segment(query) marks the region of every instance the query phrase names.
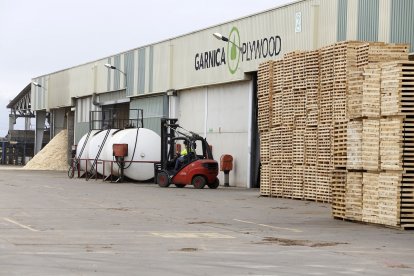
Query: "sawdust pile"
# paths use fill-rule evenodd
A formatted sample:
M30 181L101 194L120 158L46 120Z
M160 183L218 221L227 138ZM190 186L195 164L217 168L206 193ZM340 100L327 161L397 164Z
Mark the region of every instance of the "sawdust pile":
M67 141L68 137L67 134L67 130L62 130L38 153L29 161L23 169L32 170L68 170L67 157Z

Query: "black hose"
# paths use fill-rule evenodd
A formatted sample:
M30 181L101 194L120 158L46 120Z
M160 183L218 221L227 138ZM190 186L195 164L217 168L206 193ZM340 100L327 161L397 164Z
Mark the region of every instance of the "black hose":
M131 160L128 166L124 167L124 169L127 169L132 165L135 154L137 144L139 131L139 128L137 128L137 130L135 142L133 153L133 156L132 154Z

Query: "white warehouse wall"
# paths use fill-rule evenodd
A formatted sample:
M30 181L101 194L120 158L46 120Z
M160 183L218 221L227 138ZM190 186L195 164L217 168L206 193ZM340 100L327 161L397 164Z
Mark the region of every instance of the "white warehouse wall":
M213 156L218 162L222 154L231 154L234 159L234 169L230 174L230 185L244 187L249 183L248 178L249 150L250 128L249 124L251 115L249 97L251 86L251 81L244 81L235 83L185 90L179 93L178 114L179 124L186 129L193 131L208 139L207 140L213 147ZM224 181L222 172L220 172L219 177L221 184Z

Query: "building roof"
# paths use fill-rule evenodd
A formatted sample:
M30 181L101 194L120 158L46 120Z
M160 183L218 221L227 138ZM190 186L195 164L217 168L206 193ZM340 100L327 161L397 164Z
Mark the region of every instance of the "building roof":
M29 83L14 99L10 101L10 102L7 106L7 108L14 108L14 107L19 101L20 100L26 95L31 93L31 83Z

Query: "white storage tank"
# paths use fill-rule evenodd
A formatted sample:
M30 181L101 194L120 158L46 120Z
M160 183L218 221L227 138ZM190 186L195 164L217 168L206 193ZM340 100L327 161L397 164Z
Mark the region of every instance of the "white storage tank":
M88 134L86 134L80 139L76 148L76 158L82 159L84 160L80 160L80 169L82 170L86 170L86 165L87 161L84 159L88 159L88 154L89 146L91 139L98 131L99 130L92 130L88 140L87 142L86 139L86 138ZM81 156L79 156L80 153L85 143L85 141L86 141L86 145L83 151ZM88 162L88 167L90 170L90 165Z
M145 181L154 177L154 163L144 163L147 162L159 161L161 157L161 139L159 135L150 129L143 128L125 129L114 133L111 138L111 146L106 148L103 158L106 160L113 160L112 144L128 144L128 156L125 157L125 166L124 175L132 180ZM115 162L113 164L113 174L117 175L118 170L119 168Z
M95 158L96 158L107 133L109 131L109 134L101 151L99 155L98 160L112 160L112 158L105 158L104 154L108 149L112 150L112 141L111 143L112 134L118 130L116 129L109 129L111 130L103 130L97 133L91 138L90 137L90 142L88 146L88 159L90 159L88 165L88 170L90 170ZM99 161L97 165L95 164L96 169L99 174L104 175L102 174L109 175L110 173L110 162L105 162L105 170L104 165L102 161Z

